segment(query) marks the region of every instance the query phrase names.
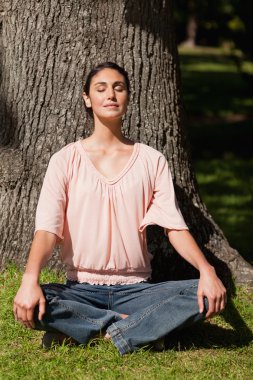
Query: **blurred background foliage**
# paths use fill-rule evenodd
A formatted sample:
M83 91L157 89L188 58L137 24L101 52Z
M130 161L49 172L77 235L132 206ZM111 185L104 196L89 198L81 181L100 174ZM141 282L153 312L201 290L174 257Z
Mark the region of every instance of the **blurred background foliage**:
M215 0L211 1L203 0L176 0L174 4L176 24L176 28L178 43L182 43L209 46L218 46L227 45L234 49L239 49L247 59L253 59L253 30L252 26L253 14L253 0Z
M253 264L253 151L252 147L253 133L253 1L225 0L215 0L211 2L204 0L178 0L174 2L176 27L181 69L183 102L186 112L186 130L190 142L191 152L198 181L200 193L212 216L224 232L232 247L236 248L246 260Z

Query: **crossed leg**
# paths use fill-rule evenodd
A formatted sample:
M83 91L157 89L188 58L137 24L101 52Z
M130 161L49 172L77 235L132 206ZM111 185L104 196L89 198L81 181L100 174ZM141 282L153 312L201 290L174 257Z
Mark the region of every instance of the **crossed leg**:
M155 284L147 284L137 285L119 292L118 297L115 297L115 302L112 309L120 313L123 310L130 314L127 318L113 323L107 328L107 332L118 349L121 355L137 350L140 347L163 337L174 330L182 328L204 319L208 308L208 302L205 298L205 310L202 314L199 311L197 294L198 280L185 280L187 281L166 282Z
M92 338L102 334L105 329L111 324L122 319L121 314L108 309L108 294L101 288L89 286L72 286L60 284L50 284L41 286L46 300L46 312L41 322L38 319L38 308L36 308L34 316L35 329L51 332L60 332L65 336L73 338L77 343L86 343Z
M106 330L106 338L111 338L121 355L133 351L146 344L156 340L166 335L171 331L204 319L205 314L199 313L197 298L198 280L186 280L188 281L168 282L154 284L144 283L131 285L99 286L80 284L74 286L51 284L42 286L46 301L46 314L41 322L35 319L37 329L48 331L60 332L80 343L87 343L90 339L99 335ZM109 292L114 302L109 303Z

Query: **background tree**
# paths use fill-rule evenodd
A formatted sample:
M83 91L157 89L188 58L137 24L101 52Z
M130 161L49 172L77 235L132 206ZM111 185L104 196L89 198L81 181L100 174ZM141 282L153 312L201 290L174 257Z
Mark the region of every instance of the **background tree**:
M189 47L193 47L196 45L196 41L198 25L198 15L197 4L195 0L189 0L181 2L180 0L180 4L177 4L177 8L178 12L176 14L180 17L178 17L181 22L181 25L183 24L183 27L181 26L181 34L179 38L183 39L182 45ZM183 4L183 12L181 8Z
M91 131L86 119L81 98L83 77L95 64L108 60L115 61L126 68L131 78L132 86L132 97L123 128L126 136L134 140L143 142L161 151L168 159L172 172L178 200L187 223L209 260L225 280L232 274L240 281L251 281L253 270L228 243L222 232L213 220L200 198L190 158L183 126L184 120L180 94L179 68L172 13L172 2L163 0L116 1L110 0L68 0L26 0L21 2L10 0L4 4L2 78L1 92L2 96L0 165L1 235L1 267L11 260L21 264L25 263L33 234L35 210L44 174L51 155L65 145L83 136L88 136ZM196 272L172 251L160 227L153 226L148 229L149 248L154 254L154 279L196 277ZM99 233L99 231L89 231L88 227L86 233Z
M229 43L232 48L236 48L241 50L247 59L253 59L253 44L251 43L253 36L252 20L253 16L253 2L250 0L238 1L240 0L217 0L212 2L205 0L177 0L175 3L176 32L178 42L190 46L194 46L195 44L207 46L219 46L224 43Z

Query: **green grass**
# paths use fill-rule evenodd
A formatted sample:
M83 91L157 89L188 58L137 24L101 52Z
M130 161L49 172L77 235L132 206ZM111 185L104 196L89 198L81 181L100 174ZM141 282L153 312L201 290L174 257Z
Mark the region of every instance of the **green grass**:
M200 160L196 161L195 166L201 194L211 213L215 221L220 225L228 239L232 247L237 248L247 261L253 264L252 227L251 222L253 219L253 177L252 172L253 162L253 158L246 161L238 159L234 157L228 157L223 159Z
M155 352L150 349L143 349L137 352L121 357L111 342L97 340L93 346L79 347L59 346L49 351L40 348L41 332L26 329L13 320L12 311L12 301L20 283L21 273L13 266L0 273L0 379L10 380L21 379L33 380L68 379L155 379L222 379L251 379L253 375L253 347L250 329L253 329L253 295L244 288L240 288L236 297L224 315L215 318L210 321L179 334L172 336L168 342L168 348L162 352ZM58 276L54 272L44 271L42 277L42 282L62 280L62 276Z
M180 49L180 56L183 86L183 94L186 107L190 115L207 116L218 116L222 117L231 115L240 114L252 117L252 109L253 105L252 88L253 76L251 74L253 70L253 64L249 62L245 62L243 66L244 72L240 73L236 64L235 56L226 53L220 49L210 49L200 48L194 50L184 49ZM246 80L242 79L246 76Z
M253 62L246 62L242 65L244 72L240 73L236 65L235 57L220 49L198 48L194 50L180 49L180 58L182 74L182 85L184 102L188 120L187 127L190 144L201 195L214 219L224 232L230 243L246 260L253 264L252 226L253 214L253 155L252 151L253 131L253 98L252 93L253 75Z

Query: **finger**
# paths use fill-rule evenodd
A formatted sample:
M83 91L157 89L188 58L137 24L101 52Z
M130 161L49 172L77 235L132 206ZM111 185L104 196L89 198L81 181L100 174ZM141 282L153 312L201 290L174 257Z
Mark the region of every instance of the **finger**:
M198 295L198 300L199 312L202 313L203 313L204 309L204 302L203 295Z
M23 308L22 312L20 316L19 321L24 327L28 328L32 328L32 326L30 322L29 318L32 318L28 315L30 314L31 316L31 309L29 309Z
M221 312L225 309L227 301L227 298L226 293L224 293L221 298L220 303L220 309L219 311Z
M222 312L225 308L227 303L227 300L226 293L222 299L221 304L221 310Z
M44 315L46 310L44 309L46 309L45 306L46 304L45 299L41 299L39 303L39 310L38 319L41 320L42 320L43 316Z
M210 318L215 312L215 303L213 299L212 298L208 298L208 306L209 304L207 315L206 313L206 318Z
M27 322L27 312L25 308L22 308L22 310L20 314L19 320L22 324L26 326Z
M218 298L215 303L215 314L216 314L220 313L221 309L221 303L222 299L220 298Z
M225 309L227 302L227 294L226 290L224 290L223 300L224 306Z
M23 319L23 308L21 307L17 307L16 310L16 320L21 323L22 323Z
M19 307L17 310L17 321L26 327L27 327L28 322L27 321L27 309L23 306L24 307Z
M27 312L27 323L29 328L33 329L35 326L33 319L34 311L34 309L29 309Z
M22 324L23 326L29 329L31 329L32 328L29 322L30 321L23 321Z
M13 307L13 312L15 320L17 321L18 318L17 313L17 307L14 302Z

